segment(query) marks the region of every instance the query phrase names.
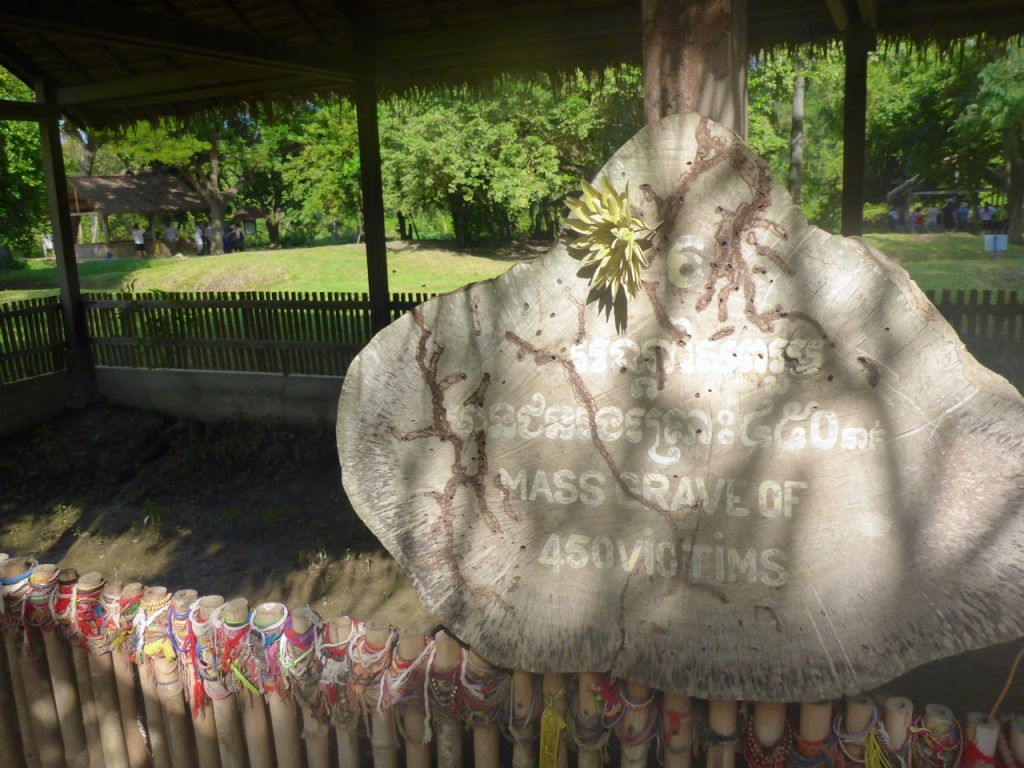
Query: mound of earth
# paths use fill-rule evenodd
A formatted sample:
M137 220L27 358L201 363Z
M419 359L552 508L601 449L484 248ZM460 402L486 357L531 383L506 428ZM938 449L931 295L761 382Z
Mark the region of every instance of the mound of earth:
M232 420L209 424L123 407L99 405L66 412L54 420L0 441L0 551L75 568L81 573L97 570L109 578L231 597L246 596L252 605L273 599L295 607L308 603L325 618L345 613L359 619L382 618L399 626L433 623L400 569L353 512L342 489L334 430L329 427L295 426L264 421Z

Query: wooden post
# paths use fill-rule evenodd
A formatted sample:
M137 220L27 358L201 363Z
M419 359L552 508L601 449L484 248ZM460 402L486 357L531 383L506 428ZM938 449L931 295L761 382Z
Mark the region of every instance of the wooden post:
M867 737L869 727L873 724L875 717L875 708L871 699L864 695L847 698L843 724L844 732L847 737L843 741L843 748L855 761L863 758L865 741Z
M398 759L394 721L392 713L381 713L374 707L370 717L371 731L371 743L374 768L398 768ZM376 652L384 648L391 636L391 627L388 622L380 620L370 620L366 625L365 643L370 650ZM379 677L370 684L379 686Z
M624 701L626 709L621 722L621 726L618 730L621 748L621 768L643 768L647 763L648 743L653 731L653 693L650 687L633 681L625 682Z
M737 727L737 701L709 701L709 707L708 724L712 741L707 745L707 768L734 768L735 762Z
M218 695L210 695L213 716L216 726L216 732L221 764L225 768L244 768L246 761L246 749L239 710L233 692L226 686L222 676L220 661L215 651L211 651L211 657L203 661L211 666L209 674L216 680L210 684L218 688ZM216 612L225 602L223 596L211 595L199 599L196 614L198 621L211 637L208 642L212 642L212 636L216 631L214 620ZM194 630L194 634L199 638L200 632Z
M89 668L88 657L79 635L72 596L77 587L78 573L74 568L67 568L62 570L58 580L58 597L54 609L54 613L68 640L73 663L75 680L78 691L82 717L89 757L88 761L91 768L102 768L103 762L102 745L94 693Z
M78 693L67 647L57 636L56 625L48 604L43 610L49 619L38 627L45 651L53 693L55 709L68 768L88 768L89 757ZM42 564L35 567L31 579L31 585L52 584L55 589L59 574L55 564ZM4 743L0 738L0 751L4 750ZM4 707L0 701L0 712Z
M863 209L865 194L867 63L868 55L871 45L871 36L862 22L853 22L844 33L845 75L843 170L841 214L841 233L845 236L860 236L863 232Z
M670 114L696 112L707 116L731 129L745 140L747 135L746 87L747 45L747 0L643 0L641 7L643 30L643 62L646 121L651 124Z
M371 308L372 333L376 333L391 323L383 195L377 110L377 93L374 81L368 78L359 78L355 86L355 96L360 158L362 201L368 280Z
M350 724L335 723L336 742L339 768L358 768L361 764L360 759L358 723L358 716ZM331 647L344 648L344 654L338 653L347 657L348 647L352 633L352 620L345 615L331 620L326 626L324 642L326 646Z
M579 717L575 723L575 739L578 755L577 764L578 768L600 768L603 764L602 746L607 740L607 734L600 721L602 710L601 698L595 694L594 689L600 684L601 676L593 673L579 673L576 708ZM581 728L586 732L581 734Z
M31 768L35 768L42 765L38 739L34 729L26 686L25 673L18 650L17 641L20 627L12 622L7 625L3 637L9 675L25 763ZM23 580L23 590L27 588L32 563L26 558L5 558L0 565L0 578L3 586L0 595L6 611L20 619L20 608L16 611L8 599L9 591ZM3 616L0 620L7 621Z
M167 732L156 680L155 663L152 658L156 651L149 654L146 650L146 632L141 636L137 636L136 662L148 730L149 742L154 768L172 768ZM166 634L167 618L167 608L169 601L166 588L159 586L153 586L144 591L140 607L140 611L145 618L145 622L156 629L162 628L161 635Z
M462 724L450 710L445 712L437 728L437 741L438 763L449 768L462 768L463 760ZM431 674L449 675L462 663L462 647L443 630L435 634L435 654ZM453 687L459 685L456 672L456 678L452 683ZM432 694L433 686L428 694ZM445 689L444 693L451 692Z
M426 726L425 720L426 716L423 700L416 699L403 707L401 713L403 719L405 739L406 768L430 768L432 761L430 745L425 742ZM422 628L400 629L397 651L400 660L409 663L414 662L424 650L426 643L426 634ZM422 680L424 672L420 672L417 679Z
M555 754L555 765L559 768L568 768L569 749L564 728L567 712L567 704L565 680L565 675L551 673L542 675L542 690L544 702L544 710L541 717L541 725L540 748L542 761L548 759L544 752L552 747L552 738L557 742L557 750ZM553 736L545 733L545 717L547 717L548 727L554 730Z
M292 699L283 688L283 682L279 676L279 669L270 669L270 678L264 677L265 698L268 704L278 766L299 766L302 760L298 718ZM282 603L269 602L258 605L254 613L250 625L256 636L253 640L253 647L260 645L260 653L265 652L265 648L280 637L287 612L286 608Z
M967 712L965 728L965 737L972 742L981 754L990 759L995 757L997 751L999 731L999 725L997 721L988 719L987 714L980 712Z
M692 705L689 697L673 693L666 693L663 702L665 745L664 768L690 768L692 761L692 744L693 736Z
M135 674L131 662L117 646L111 648L112 663L119 707L129 764L133 768L143 768L149 761L145 742L142 733L138 727L138 710L136 700ZM131 625L124 627L120 612L120 602L123 597L135 598L141 595L144 587L137 582L124 587L120 581L110 581L105 583L102 594L105 600L113 603L117 606L114 618L117 622L111 642L124 630L131 631Z
M241 710L242 721L248 756L252 768L273 768L274 762L264 698L243 687L235 690ZM222 619L227 627L245 627L245 633L249 632L249 615L248 602L244 597L227 601L222 612Z
M96 635L91 627L82 625L81 616L86 613L87 594L98 606L104 582L103 576L96 571L81 575L78 582L78 606L79 628L88 644L88 663L96 704L104 761L107 768L128 768L128 755L121 718L112 656L105 647L102 634Z
M884 725L889 741L889 745L894 751L898 752L902 750L906 742L913 716L913 706L910 699L903 697L890 697L885 703L883 718Z
M43 167L46 183L48 204L63 317L68 348L68 367L72 400L83 403L91 401L97 397L95 374L89 349L89 341L77 267L60 133L58 116L55 114L39 121ZM51 87L41 82L36 87L37 102L54 104L55 100Z
M317 719L311 707L313 698L315 698L316 680L310 679L314 693L305 701L301 698L298 688L302 681L295 680L291 682L292 689L299 702L303 720L302 730L309 768L315 768L328 765L330 758L329 727ZM307 606L292 611L291 629L297 635L302 635L314 629L320 618ZM311 640L308 652L311 657L315 651L314 644L316 640ZM311 678L315 678L316 671L306 673Z
M499 732L497 723L492 713L488 713L489 722L472 723L474 760L473 764L475 768L500 768L499 739ZM471 668L475 667L485 673L492 671L494 667L482 657L470 650L464 662Z

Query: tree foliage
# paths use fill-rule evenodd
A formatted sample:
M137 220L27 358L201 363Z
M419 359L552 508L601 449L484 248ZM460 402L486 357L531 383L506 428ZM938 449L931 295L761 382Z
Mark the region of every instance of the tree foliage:
M11 252L26 255L39 252L39 237L48 230L46 190L42 166L39 129L34 122L0 121L0 266L12 266ZM28 101L33 99L31 91L6 70L0 69L0 99Z

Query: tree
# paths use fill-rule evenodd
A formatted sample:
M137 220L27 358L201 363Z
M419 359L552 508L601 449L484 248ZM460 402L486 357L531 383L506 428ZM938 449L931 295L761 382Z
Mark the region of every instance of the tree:
M47 204L38 126L35 122L0 121L0 269L14 266L13 253L29 254L38 251L39 237L48 230ZM5 69L0 68L0 99L32 101L32 92Z
M287 127L294 141L288 153L279 153L281 163L279 167L283 184L280 200L282 211L287 210L290 222L307 240L319 232L328 231L337 232L344 220L356 222L356 229L361 231L361 191L356 113L353 105L345 99L318 105L303 113L301 124ZM282 148L287 142L281 141Z
M1024 243L1024 151L1024 52L1019 45L1009 45L1000 49L1000 56L983 67L979 74L979 84L976 100L959 116L958 125L961 131L983 141L986 135L998 141L1001 146L1007 196L1008 230L1009 239L1016 243Z
M212 232L212 253L222 253L225 220L228 207L241 190L251 183L254 175L252 148L258 140L257 124L250 115L243 113L195 117L185 125L163 120L157 124L139 123L110 144L112 151L118 155L127 169L138 171L148 168L173 167L199 193L210 208Z

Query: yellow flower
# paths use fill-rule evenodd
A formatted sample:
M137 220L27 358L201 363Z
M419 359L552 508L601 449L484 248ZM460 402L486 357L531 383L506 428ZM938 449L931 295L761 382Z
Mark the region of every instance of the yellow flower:
M623 289L631 298L635 297L640 287L640 270L649 264L636 233L652 231L640 218L633 216L629 202L628 182L622 194L616 191L607 177L602 177L599 189L586 182L582 181L583 195L580 199L568 198L566 202L572 213L566 225L578 235L569 246L575 257L581 259L584 268L594 267L590 283L595 290L609 292L613 303Z

